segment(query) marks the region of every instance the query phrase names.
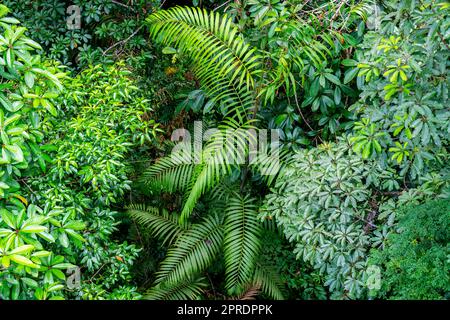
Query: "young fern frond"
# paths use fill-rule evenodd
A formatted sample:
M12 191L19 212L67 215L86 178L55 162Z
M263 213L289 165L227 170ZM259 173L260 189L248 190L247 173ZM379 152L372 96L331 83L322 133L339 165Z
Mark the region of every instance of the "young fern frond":
M257 219L257 207L255 203L255 199L248 196L244 197L236 193L229 197L227 201L228 205L225 214L225 227L224 250L226 278L226 283L225 287L230 295L234 295L241 294L247 285L251 283L254 272L254 268L260 247L260 236L261 230L259 221Z
M163 244L169 245L173 243L174 239L187 229L188 225L181 225L178 223L179 215L167 212L167 210L161 210L157 208L148 206L141 204L132 204L127 207L127 212L137 223L145 227L155 237L163 241Z
M152 288L144 294L144 299L151 300L197 300L201 299L204 289L207 285L206 279L202 277L193 278L191 277L179 282L174 284L168 283L162 283Z
M162 282L171 283L177 283L186 279L191 275L203 272L213 262L222 246L223 238L222 220L217 216L210 215L204 219L201 223L195 224L187 231L180 234L174 243L172 247L168 250L166 258L161 263L155 282L157 284Z
M261 291L273 299L278 300L282 300L284 299L282 291L279 289L284 286L278 276L270 269L260 265L257 265L253 276L253 283L261 286Z

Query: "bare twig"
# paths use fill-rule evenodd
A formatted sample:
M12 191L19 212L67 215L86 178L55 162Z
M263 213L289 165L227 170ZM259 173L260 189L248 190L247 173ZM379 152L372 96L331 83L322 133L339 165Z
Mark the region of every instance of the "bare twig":
M111 2L120 6L122 6L131 10L134 12L135 12L135 9L130 6L129 6L125 4L115 0L111 0Z
M342 1L341 1L338 6L335 13L333 15L330 20L330 24L340 15L340 11L343 5L348 3L347 2L346 0Z
M129 37L114 44L108 48L103 52L103 56L105 56L107 52L119 45L121 45L125 44L133 37L142 29L144 25L141 25L138 29L133 32Z
M213 9L213 11L215 11L219 9L224 6L229 4L231 0L229 0L219 6Z

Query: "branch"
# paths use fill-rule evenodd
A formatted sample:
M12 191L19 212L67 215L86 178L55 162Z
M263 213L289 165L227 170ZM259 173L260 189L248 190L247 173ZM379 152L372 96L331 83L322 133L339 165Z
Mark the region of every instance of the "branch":
M126 43L133 37L142 29L144 25L141 25L138 29L133 32L129 37L114 44L108 48L103 52L103 56L105 56L108 51L109 51L115 47L119 45L122 45Z
M120 6L122 6L131 10L134 12L135 12L135 9L130 6L127 5L115 0L111 0L111 2Z

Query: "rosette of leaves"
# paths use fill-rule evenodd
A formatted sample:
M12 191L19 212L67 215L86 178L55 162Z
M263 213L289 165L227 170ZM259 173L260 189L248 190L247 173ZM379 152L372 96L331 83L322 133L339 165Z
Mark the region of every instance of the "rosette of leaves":
M357 77L357 86L361 89L360 100L352 107L361 119L355 126L353 141L355 150L361 153L364 158L376 157L386 166L396 167L403 176L407 176L411 185L417 183L419 178L437 169L448 161L448 144L450 116L448 95L449 77L448 67L449 53L449 39L448 35L450 22L449 13L450 7L448 2L426 0L413 2L400 0L390 0L376 6L378 23L376 29L367 33L355 60L347 60L342 63L355 66L348 72Z

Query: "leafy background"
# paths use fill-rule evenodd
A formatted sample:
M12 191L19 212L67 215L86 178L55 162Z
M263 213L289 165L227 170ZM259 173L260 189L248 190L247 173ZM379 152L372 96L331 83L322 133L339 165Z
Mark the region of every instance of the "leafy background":
M439 0L334 1L258 0L172 2L103 0L87 1L2 1L0 7L0 137L2 144L0 168L0 299L449 299L449 188L448 143L450 130L448 102L449 3ZM281 140L280 165L276 167L270 154L252 163L226 164L227 142L235 138L246 155L252 140L241 129L279 129ZM201 131L216 127L220 130L205 143L196 163L181 163L169 155L172 148L171 133L180 127L194 131L195 121L202 121ZM69 5L80 7L81 28L71 29L67 27ZM81 272L81 281L70 287L74 267ZM216 138L221 132L232 132L222 144Z

